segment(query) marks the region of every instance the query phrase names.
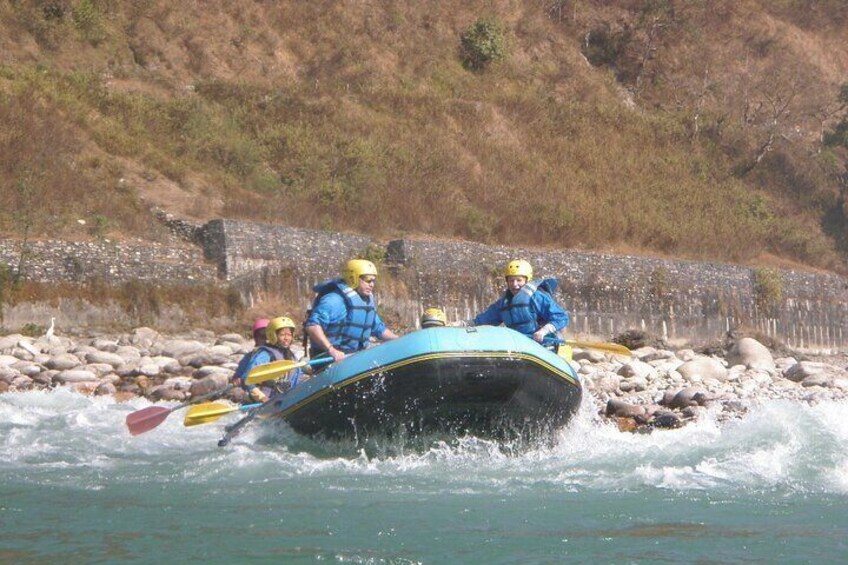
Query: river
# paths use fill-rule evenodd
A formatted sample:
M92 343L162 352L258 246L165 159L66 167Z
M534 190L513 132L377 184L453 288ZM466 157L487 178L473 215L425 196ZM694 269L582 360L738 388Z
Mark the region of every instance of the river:
M126 433L125 415L149 404L145 399L120 404L110 397L91 397L59 389L0 394L0 563L374 563L754 563L843 562L848 552L848 421L845 402L827 402L813 406L789 401L768 401L755 405L744 418L720 423L710 415L683 428L644 434L623 433L598 419L591 397L553 445L513 448L470 438L424 446L374 445L367 453L350 446L327 445L298 437L283 424L259 422L223 449L216 446L224 425L238 418L234 413L214 423L184 429L181 411L173 414L159 427L135 438Z

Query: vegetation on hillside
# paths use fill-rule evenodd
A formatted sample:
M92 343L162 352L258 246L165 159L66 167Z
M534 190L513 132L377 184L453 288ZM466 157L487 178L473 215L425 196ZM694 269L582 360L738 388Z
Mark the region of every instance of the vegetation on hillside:
M848 252L848 3L836 0L644 0L543 0L528 2L260 2L252 1L171 3L158 0L5 0L0 11L0 232L21 237L159 236L150 226L150 205L198 219L226 216L327 229L359 231L382 237L420 233L509 244L606 249L750 262L767 253L807 265L844 271Z

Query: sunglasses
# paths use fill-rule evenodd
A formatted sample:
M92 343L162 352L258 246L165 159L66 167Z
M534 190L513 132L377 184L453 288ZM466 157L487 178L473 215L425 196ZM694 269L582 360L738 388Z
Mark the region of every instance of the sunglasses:
M376 281L376 277L372 277L368 278L364 277L360 277L360 280L366 284L374 284Z

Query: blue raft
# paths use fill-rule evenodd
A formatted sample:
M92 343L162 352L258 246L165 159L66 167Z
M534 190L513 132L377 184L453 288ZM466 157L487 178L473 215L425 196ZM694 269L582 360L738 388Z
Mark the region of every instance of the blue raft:
M373 436L468 435L490 439L528 438L550 433L566 424L579 406L582 395L580 381L567 361L527 337L504 327L483 326L476 328L435 328L418 331L347 357L263 407L258 415L263 418L282 418L298 433L320 438L361 440Z

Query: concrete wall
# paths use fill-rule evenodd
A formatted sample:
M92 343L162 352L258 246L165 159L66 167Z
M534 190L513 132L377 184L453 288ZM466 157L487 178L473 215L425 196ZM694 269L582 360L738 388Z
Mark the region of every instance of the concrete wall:
M310 304L313 284L338 274L344 261L367 252L385 255L386 277L381 278L378 293L383 310L402 326L413 326L423 307L445 307L451 319L467 319L493 301L502 290L501 268L510 259L520 257L532 262L537 277L557 277L561 284L556 298L572 313L571 332L608 336L633 328L642 328L672 340L702 341L719 337L727 330L739 326L753 328L796 347L848 348L848 279L834 275L778 271L782 297L765 312L759 310L755 286L756 270L732 265L558 250L516 249L465 242L399 239L383 247L365 236L218 219L199 227L169 216L159 218L186 242L168 245L92 242L30 242L25 277L37 281L82 280L93 277L120 282L135 279L183 283L216 281L237 288L248 305L272 296L291 304L290 314L301 315ZM20 242L0 240L0 263L16 266L20 256Z

